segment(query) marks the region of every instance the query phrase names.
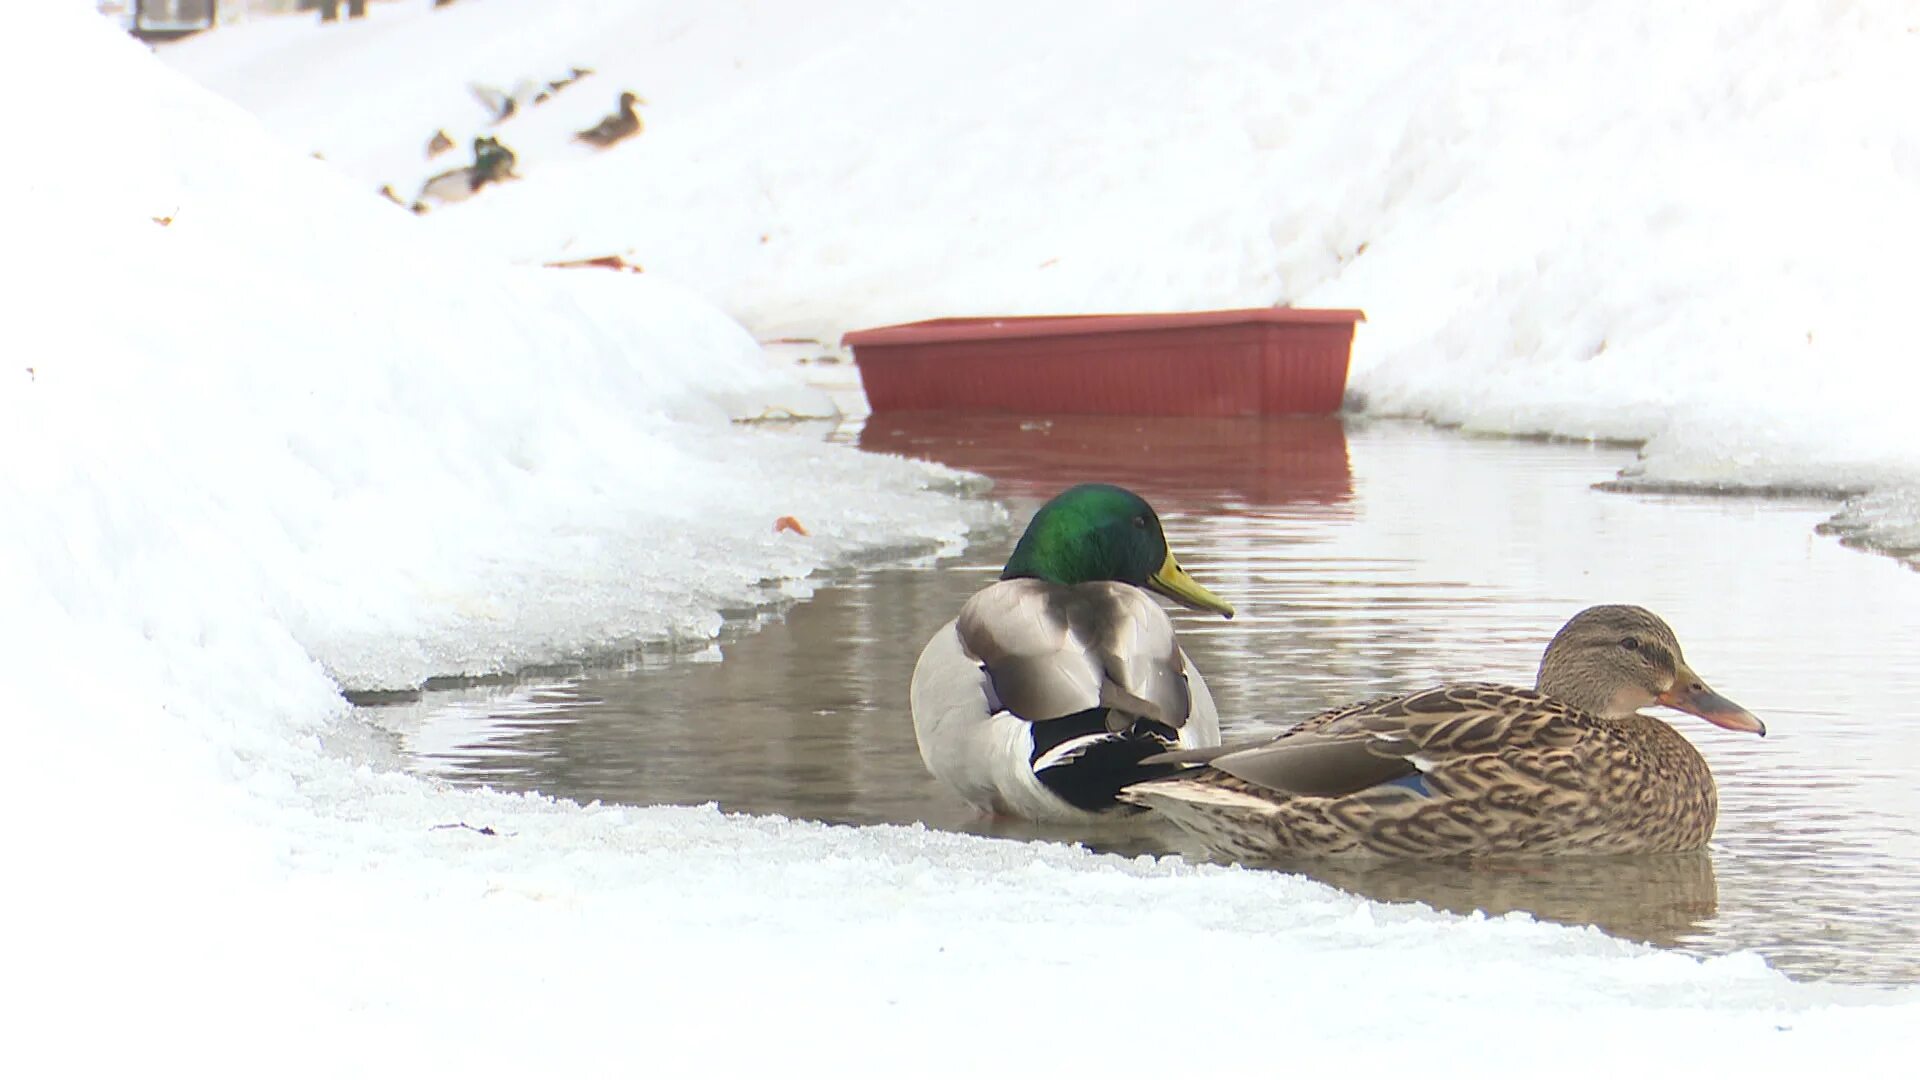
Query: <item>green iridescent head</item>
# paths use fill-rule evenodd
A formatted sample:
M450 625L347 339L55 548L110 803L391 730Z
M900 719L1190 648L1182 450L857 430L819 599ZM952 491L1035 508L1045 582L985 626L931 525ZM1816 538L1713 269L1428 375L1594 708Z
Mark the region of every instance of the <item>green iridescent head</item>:
M482 174L490 178L496 178L510 172L517 160L517 156L495 137L484 136L474 139L475 168Z
M1148 589L1188 607L1233 616L1233 607L1188 577L1171 553L1156 512L1143 498L1123 488L1106 484L1081 484L1061 493L1037 510L1005 566L1001 579L1036 578L1064 586L1108 579Z

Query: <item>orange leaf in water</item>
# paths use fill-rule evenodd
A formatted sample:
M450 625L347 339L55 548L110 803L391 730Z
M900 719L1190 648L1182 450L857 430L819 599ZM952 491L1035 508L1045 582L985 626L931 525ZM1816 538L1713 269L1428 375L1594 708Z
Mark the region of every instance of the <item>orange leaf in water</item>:
M774 523L775 532L791 531L803 536L810 535L807 529L795 518L791 516L780 516Z

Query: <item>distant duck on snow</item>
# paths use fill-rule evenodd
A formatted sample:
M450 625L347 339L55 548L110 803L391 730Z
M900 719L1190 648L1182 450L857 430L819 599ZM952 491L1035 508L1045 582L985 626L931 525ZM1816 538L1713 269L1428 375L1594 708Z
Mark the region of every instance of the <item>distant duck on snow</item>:
M535 104L543 103L556 94L583 78L593 74L592 69L575 66L570 68L570 74L561 78L548 81L545 89L535 94L533 100Z
M488 111L490 124L499 125L515 117L524 105L545 103L554 95L593 73L592 69L572 65L567 75L543 81L522 78L510 88L475 82L468 85L469 93Z
M473 97L489 113L489 122L496 125L514 117L518 112L521 101L529 99L535 91L535 85L527 80L522 80L509 90L488 84L470 83L468 88Z
M576 133L575 139L600 148L608 147L639 133L644 127L635 107L646 102L629 90L620 95L618 111L604 118L593 127Z
M491 135L474 139L474 164L437 174L425 183L412 209L417 213L423 213L433 204L456 203L470 198L487 184L517 178L513 171L517 158L513 151Z

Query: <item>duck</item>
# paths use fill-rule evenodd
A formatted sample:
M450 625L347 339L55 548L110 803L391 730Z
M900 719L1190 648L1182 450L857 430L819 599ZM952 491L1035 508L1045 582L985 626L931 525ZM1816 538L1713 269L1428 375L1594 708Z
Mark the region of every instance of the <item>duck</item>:
M572 66L568 75L547 81L545 88L536 93L533 99L535 105L542 104L577 81L594 73L592 69Z
M1663 721L1638 710L1656 704L1692 714L1724 729L1765 736L1763 721L1708 686L1689 665L1669 624L1649 610L1633 605L1600 605L1577 612L1547 645L1532 689L1492 683L1456 683L1352 704L1320 714L1269 740L1151 756L1142 764L1186 767L1127 787L1119 798L1162 815L1218 857L1257 864L1326 858L1429 859L1509 855L1632 855L1699 851L1717 823L1717 790L1706 760L1687 738Z
M426 182L412 208L417 213L424 213L434 203L453 203L467 200L488 184L518 178L513 170L517 160L515 153L493 136L481 136L473 141L474 164L436 174Z
M538 87L530 80L522 79L509 88L475 82L467 84L469 92L488 114L488 122L496 126L504 123L518 115L522 101L528 100Z
M1171 619L1149 592L1196 610L1232 617L1234 608L1191 578L1170 551L1158 516L1142 496L1118 486L1092 483L1071 487L1046 502L1032 517L997 581L976 593L927 641L911 677L909 702L918 748L927 771L987 815L1056 824L1091 822L1139 813L1116 798L1123 787L1179 768L1141 765L1150 755L1219 745L1218 713L1204 679L1178 642Z
M591 128L576 133L574 139L602 148L608 147L639 133L644 127L635 107L646 102L632 91L624 91L620 96L617 111L604 118Z

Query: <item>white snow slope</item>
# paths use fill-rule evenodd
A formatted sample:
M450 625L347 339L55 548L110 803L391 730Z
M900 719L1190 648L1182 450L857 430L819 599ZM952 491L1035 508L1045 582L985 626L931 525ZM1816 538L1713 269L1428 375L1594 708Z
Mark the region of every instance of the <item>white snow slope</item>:
M896 829L832 828L683 808L608 808L450 789L396 771L381 738L347 718L339 688L409 685L430 674L492 671L713 628L716 611L870 550L951 543L970 525L943 472L727 424L727 415L804 402L805 391L762 365L750 337L693 296L649 278L513 268L450 246L163 67L76 1L22 6L0 40L0 67L23 89L6 121L9 286L0 400L0 666L11 723L6 811L9 1075L90 1075L170 1063L203 1075L638 1073L1182 1074L1267 1060L1289 1075L1361 1052L1438 1075L1521 1068L1795 1071L1860 1068L1908 1046L1920 999L1790 983L1749 955L1705 962L1522 919L1460 919L1364 902L1295 878ZM754 17L803 25L784 5L713 5L685 15L692 40L748 39ZM464 0L442 15L481 19L494 3ZM811 537L772 530L782 513L806 521Z

